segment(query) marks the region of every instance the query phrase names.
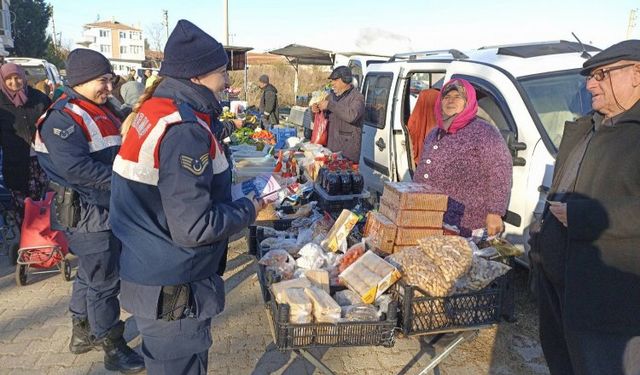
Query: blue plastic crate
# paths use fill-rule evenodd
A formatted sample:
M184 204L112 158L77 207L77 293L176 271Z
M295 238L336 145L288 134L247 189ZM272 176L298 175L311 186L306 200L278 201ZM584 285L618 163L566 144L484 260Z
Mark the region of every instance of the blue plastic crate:
M275 149L281 149L286 147L286 142L287 138L297 136L297 128L281 128L275 127L270 130L274 135L276 142Z

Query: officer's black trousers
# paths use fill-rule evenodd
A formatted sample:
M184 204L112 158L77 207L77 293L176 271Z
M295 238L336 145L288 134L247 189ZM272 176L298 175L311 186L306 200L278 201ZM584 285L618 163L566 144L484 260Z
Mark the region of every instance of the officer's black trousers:
M149 375L171 375L175 374L192 375L206 375L208 366L208 350L212 344L211 331L211 318L201 321L191 318L186 318L174 321L154 320L135 316L136 322L142 338L142 353L144 357L146 369Z
M120 304L118 298L120 287L119 271L120 243L109 233L101 232L99 233L87 233L70 235L70 245L72 250L78 257L78 268L77 275L74 281L72 294L69 306L70 311L75 318L88 319L92 334L99 338L104 337L118 322L120 318ZM96 237L96 241L91 241L92 237Z
M562 286L551 282L541 271L539 277L539 294L540 337L543 351L552 375L640 375L640 337L591 331L579 331L568 329L563 318L564 291Z

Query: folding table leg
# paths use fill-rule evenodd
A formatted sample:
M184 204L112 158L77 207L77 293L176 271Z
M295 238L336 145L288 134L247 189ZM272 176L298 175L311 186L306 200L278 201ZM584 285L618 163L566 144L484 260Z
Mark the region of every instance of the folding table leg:
M427 375L431 370L436 371L439 364L451 354L456 347L465 341L470 339L474 337L478 334L478 331L468 331L464 332L460 332L456 334L455 338L445 345L438 354L433 357L429 363L418 375Z
M294 349L293 352L303 357L326 375L335 375L335 373L333 372L327 367L318 359L305 349Z

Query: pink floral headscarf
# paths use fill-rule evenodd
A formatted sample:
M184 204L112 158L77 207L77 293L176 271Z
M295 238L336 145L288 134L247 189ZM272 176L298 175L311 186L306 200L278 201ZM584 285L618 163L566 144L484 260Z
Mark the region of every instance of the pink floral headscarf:
M4 63L0 68L0 89L7 97L16 107L20 107L24 105L28 100L27 93L27 83L26 74L23 68L17 64L11 63ZM16 74L22 79L24 84L23 89L16 92L8 88L5 83L5 78L10 76L12 74Z
M472 85L464 79L454 78L447 82L442 88L435 104L435 114L438 127L444 130L444 123L442 109L442 98L449 92L453 90L457 91L466 98L466 103L464 109L454 117L447 131L450 133L455 133L471 122L476 116L478 109L478 105L476 96L476 92Z

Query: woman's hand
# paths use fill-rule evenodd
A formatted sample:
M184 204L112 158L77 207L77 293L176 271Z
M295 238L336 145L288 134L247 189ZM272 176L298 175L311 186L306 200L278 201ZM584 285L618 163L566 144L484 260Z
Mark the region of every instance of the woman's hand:
M317 113L321 111L320 110L318 104L316 103L311 106L311 109L313 113Z
M491 213L487 215L486 220L486 224L487 232L488 236L493 236L498 234L502 232L504 228L504 225L501 216L500 216L496 214L491 214Z
M560 202L551 201L547 202L550 204L549 209L552 214L566 227L568 226L567 215L567 205L568 204Z

